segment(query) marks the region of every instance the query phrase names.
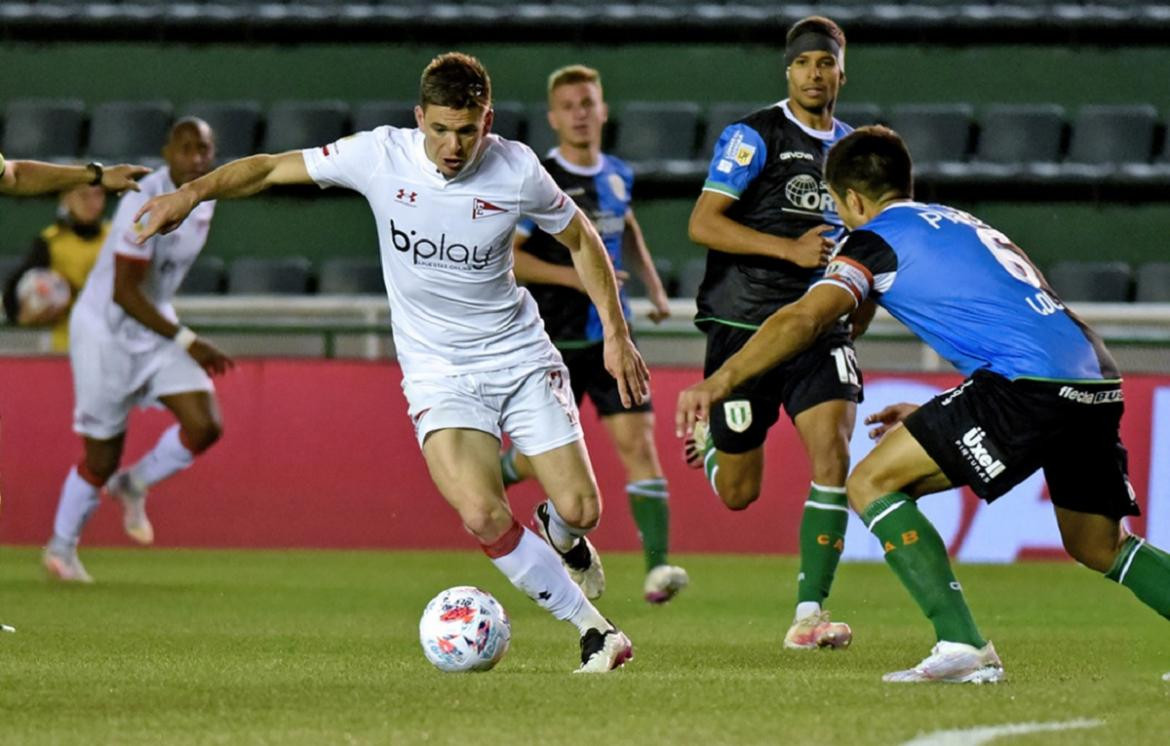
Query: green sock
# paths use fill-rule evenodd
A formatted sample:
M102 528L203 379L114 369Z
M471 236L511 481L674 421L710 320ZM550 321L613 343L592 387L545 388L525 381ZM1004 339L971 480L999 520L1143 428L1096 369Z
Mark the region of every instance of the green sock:
M524 480L517 473L515 462L515 445L509 445L509 447L500 454L500 465L505 488Z
M846 495L843 487L824 488L813 483L804 507L799 536L801 565L798 577L798 602L814 602L820 604L829 594L837 566L844 548L844 541L848 519L848 511Z
M1105 577L1127 587L1143 602L1164 617L1170 619L1170 555L1135 536L1131 536L1126 539L1111 569L1106 573Z
M945 545L934 527L918 509L914 501L903 493L891 493L872 503L861 516L868 528L883 544L885 559L934 626L938 640L963 643L982 648L987 642L979 633L972 615L951 568Z
M647 571L666 563L668 551L669 519L668 491L665 479L655 478L631 482L626 488L632 513L642 541Z

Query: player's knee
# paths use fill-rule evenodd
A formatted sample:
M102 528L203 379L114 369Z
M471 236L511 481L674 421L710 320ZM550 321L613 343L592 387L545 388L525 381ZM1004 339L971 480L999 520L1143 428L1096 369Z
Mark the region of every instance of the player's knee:
M116 471L119 464L118 459L110 457L87 455L84 461L84 469L83 478L96 485L104 485Z
M850 506L856 513L861 514L877 499L893 490L886 489L883 480L863 462L848 477L845 484L848 502Z
M1119 547L1110 542L1097 542L1072 539L1064 536L1063 542L1067 553L1078 562L1088 568L1101 573L1109 572L1115 561Z
M595 528L599 523L601 515L601 503L596 491L585 491L576 495L570 500L562 500L557 502L556 511L565 524L575 529L587 531Z
M489 545L498 541L511 526L514 519L505 506L483 503L467 507L460 510L460 516L465 529L475 537L482 544Z
M759 484L753 483L737 483L730 485L719 485L718 490L719 496L727 508L736 511L744 510L759 498L760 492Z
M194 454L199 454L211 447L222 437L223 427L221 423L213 418L184 424L181 432L183 444Z

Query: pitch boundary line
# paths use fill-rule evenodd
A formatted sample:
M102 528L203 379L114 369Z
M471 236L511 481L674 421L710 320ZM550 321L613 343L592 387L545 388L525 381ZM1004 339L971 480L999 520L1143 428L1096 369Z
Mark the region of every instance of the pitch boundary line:
M1094 728L1104 725L1104 721L1097 719L1078 719L1074 720L1053 722L1032 722L1012 723L990 726L977 726L969 728L937 731L921 735L903 743L902 746L981 746L1001 737L1023 735L1032 733Z

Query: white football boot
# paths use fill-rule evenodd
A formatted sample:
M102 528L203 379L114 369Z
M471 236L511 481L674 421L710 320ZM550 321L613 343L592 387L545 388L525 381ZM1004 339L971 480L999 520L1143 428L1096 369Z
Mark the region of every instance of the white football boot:
M689 467L697 469L703 469L707 451L710 445L711 437L708 422L704 420L697 420L693 426L691 435L684 442L684 460Z
M561 552L552 539L548 525L550 520L547 503L541 502L535 510L534 525L539 534L558 554L572 580L580 586L588 599L595 600L603 594L606 586L605 574L598 552L585 536L579 537L574 545L567 552Z
M609 629L603 632L594 628L587 630L580 640L581 652L581 665L574 673L606 673L622 666L628 661L633 659L633 649L632 642L624 633L611 623Z
M145 510L145 501L147 494L147 487L137 482L128 471L119 471L110 478L105 487L107 494L121 502L123 510L123 525L125 533L135 542L142 545L151 545L154 540L154 530Z
M42 564L51 578L64 582L90 584L94 582L79 559L76 548L66 549L51 544L45 548L42 558Z
M644 586L644 597L647 602L654 604L662 604L668 602L689 584L689 577L685 569L677 566L667 565L660 565L650 570L645 579Z
M848 647L852 640L852 631L848 624L841 622L832 622L828 610L822 610L821 612L807 616L794 622L787 632L784 641L784 648L798 650L823 648L840 649Z
M1005 675L1002 663L990 640L982 649L963 643L940 641L934 646L930 655L912 669L884 674L882 681L901 683L926 682L966 683L980 684L1001 682Z

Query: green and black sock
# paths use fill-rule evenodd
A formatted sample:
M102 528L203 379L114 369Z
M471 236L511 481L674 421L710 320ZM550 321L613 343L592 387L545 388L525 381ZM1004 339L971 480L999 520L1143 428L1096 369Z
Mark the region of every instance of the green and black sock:
M886 561L934 626L938 640L965 643L981 648L987 641L980 635L959 584L952 571L945 545L934 527L919 510L913 500L903 493L892 493L876 500L864 511L862 518L869 530L882 542Z
M631 512L638 528L643 547L647 571L666 563L668 554L669 520L668 490L666 480L661 477L633 482L626 486Z
M1111 569L1106 573L1105 577L1127 587L1144 603L1166 618L1170 619L1170 555L1135 536L1130 536L1125 541Z
M803 510L799 536L800 554L800 572L798 576L798 603L812 602L820 605L829 594L836 570L843 552L846 529L848 522L848 506L844 487L825 487L813 483Z

